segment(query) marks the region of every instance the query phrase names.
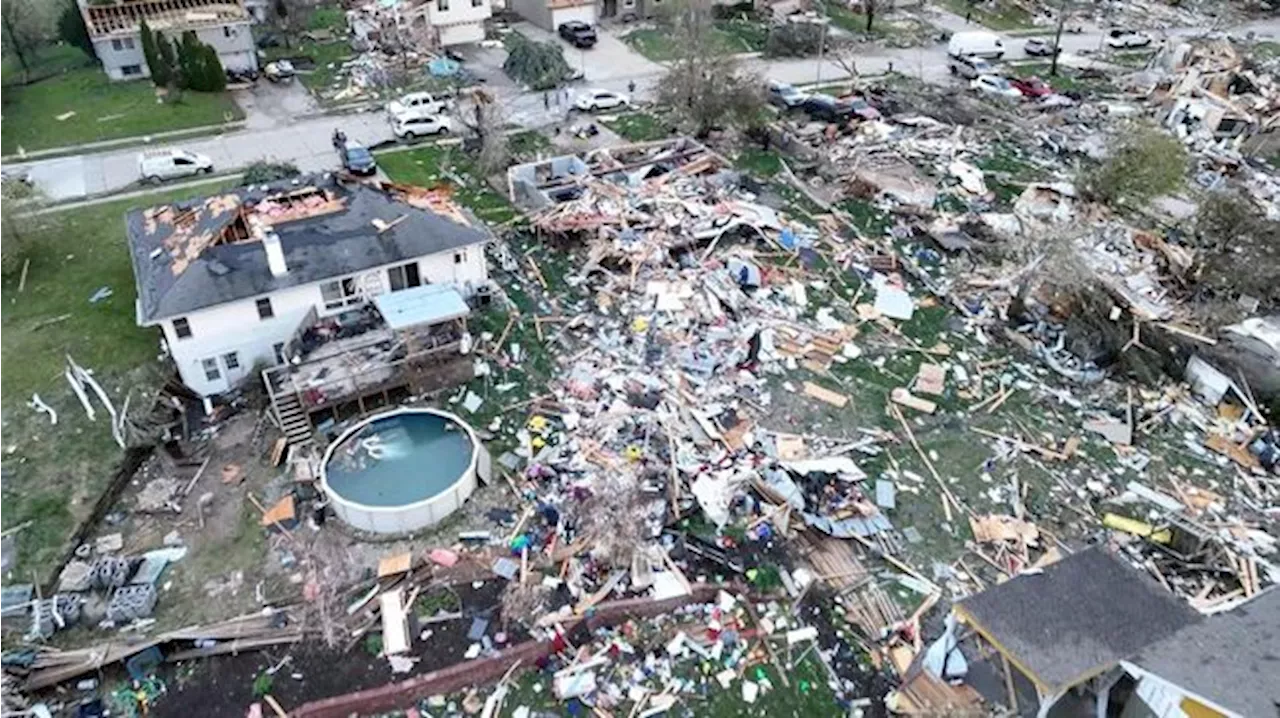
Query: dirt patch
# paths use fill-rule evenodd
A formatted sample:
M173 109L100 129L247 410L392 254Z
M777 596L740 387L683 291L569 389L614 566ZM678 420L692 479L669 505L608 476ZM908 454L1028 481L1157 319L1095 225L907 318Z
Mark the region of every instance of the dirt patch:
M387 660L374 654L363 640L349 651L331 650L314 641L235 656L220 656L167 668L169 692L154 706L154 716L188 717L193 706L200 706L200 715L240 717L254 700L255 679L261 687L267 680L258 678L266 669L279 665L270 681L270 692L287 710L308 701L354 692L444 668L461 662L472 641L467 636L475 617L491 620L487 635L493 639L501 623L499 596L506 582L496 578L479 585L463 584L452 588L461 604L462 617L425 625L411 619L412 648L409 655L418 659L410 673L392 674ZM425 617L425 613L438 607L436 601L418 600L414 616ZM520 643L529 636L517 628L506 634L506 644ZM430 635L424 640L420 637L429 629Z

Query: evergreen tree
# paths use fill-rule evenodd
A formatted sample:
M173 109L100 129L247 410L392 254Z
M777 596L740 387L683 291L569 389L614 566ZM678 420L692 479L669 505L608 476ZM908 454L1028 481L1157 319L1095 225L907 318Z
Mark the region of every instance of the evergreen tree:
M204 78L201 71L202 57L200 50L201 44L193 31L188 30L182 34L180 43L177 48L178 64L181 74L183 86L196 91L204 91Z
M207 84L206 92L219 92L226 89L226 73L215 48L205 43L203 47L204 59L204 72Z
M158 85L169 86L173 84L179 84L180 80L176 66L176 60L174 48L170 40L162 34L156 33L154 41L159 62L158 64L162 69L163 77L158 77L153 69L153 81Z
M144 58L152 79L158 84L162 84L160 77L164 71L161 67L161 62L157 52L156 37L143 18L139 23L139 28Z

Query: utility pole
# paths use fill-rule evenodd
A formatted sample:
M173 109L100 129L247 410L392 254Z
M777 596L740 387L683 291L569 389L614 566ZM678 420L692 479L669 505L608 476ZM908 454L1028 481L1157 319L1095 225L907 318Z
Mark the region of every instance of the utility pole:
M1069 0L1062 0L1059 6L1059 18L1056 29L1052 50L1050 76L1057 77L1059 55L1061 51L1060 43L1064 28L1068 10L1068 6Z
M822 65L824 60L825 50L825 44L827 33L827 28L830 21L829 17L825 14L820 17L821 25L821 30L819 50L817 64L815 84L820 84L822 77Z

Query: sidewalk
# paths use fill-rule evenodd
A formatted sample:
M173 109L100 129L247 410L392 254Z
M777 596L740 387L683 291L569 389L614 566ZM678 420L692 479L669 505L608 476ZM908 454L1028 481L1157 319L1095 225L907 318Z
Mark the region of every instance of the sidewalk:
M232 122L200 126L144 135L139 135L75 145L69 145L32 151L21 154L13 154L0 157L0 162L11 163L28 162L71 155L89 154L99 151L146 144L173 138L203 136L223 133L243 129L247 120L241 119Z

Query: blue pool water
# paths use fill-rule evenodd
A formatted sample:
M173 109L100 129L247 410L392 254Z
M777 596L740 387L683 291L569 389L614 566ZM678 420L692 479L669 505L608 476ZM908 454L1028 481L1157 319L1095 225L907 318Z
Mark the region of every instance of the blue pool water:
M344 439L334 450L325 470L329 489L343 498L368 506L395 507L428 499L452 486L469 467L472 454L472 445L466 430L448 418L430 413L405 413L375 419Z

